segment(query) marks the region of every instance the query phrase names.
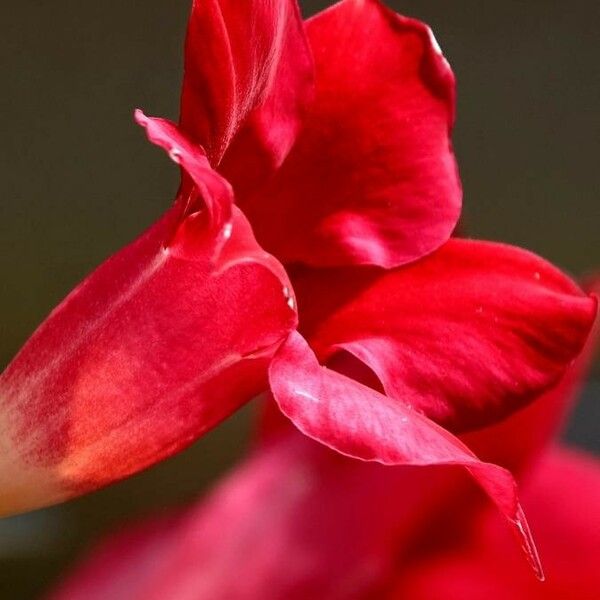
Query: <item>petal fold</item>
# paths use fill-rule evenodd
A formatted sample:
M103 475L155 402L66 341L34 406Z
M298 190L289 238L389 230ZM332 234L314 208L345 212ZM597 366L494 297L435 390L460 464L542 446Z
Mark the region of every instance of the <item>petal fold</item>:
M588 336L596 314L596 299L586 295L566 275L531 253L505 245L468 240L452 239L435 253L416 263L393 270L366 269L298 270L293 278L301 312L302 330L323 363L338 350L350 352L369 366L379 377L388 395L421 412L453 431L464 431L493 423L533 400L542 392L556 384L572 361L578 356Z
M205 157L168 122L149 120L138 114L151 139L166 149L197 185L139 238L106 261L89 276L49 315L0 377L0 513L9 514L58 502L124 478L184 448L266 387L268 361L277 346L297 324L290 300L291 286L281 265L259 247L243 214L232 206L230 187L207 166Z
M269 380L272 393L283 413L307 436L346 456L387 465L429 466L452 465L465 467L494 503L509 523L538 577L543 578L541 566L525 517L518 501L515 481L509 472L501 467L480 461L462 442L424 416L344 375L321 366L300 333L294 332L278 350L269 368Z
M344 0L307 21L306 30L315 61L316 92L298 138L290 154L266 189L237 198L256 229L257 239L285 262L298 261L313 265L373 264L388 267L408 263L434 250L450 237L460 214L461 186L448 134L454 118L454 77L427 25L396 14L376 0Z

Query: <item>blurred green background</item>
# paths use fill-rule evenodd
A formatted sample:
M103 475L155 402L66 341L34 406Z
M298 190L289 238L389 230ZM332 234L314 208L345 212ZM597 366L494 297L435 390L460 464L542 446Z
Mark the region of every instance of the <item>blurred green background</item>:
M0 360L3 367L46 314L92 267L137 235L167 207L177 186L178 171L145 141L131 114L138 105L150 113L176 118L181 74L181 50L190 0L141 0L92 2L88 0L22 0L0 6L0 44L2 93L0 97L1 171L0 229L1 311ZM543 0L489 2L420 0L388 3L401 12L428 21L456 72L459 84L459 116L454 138L464 183L466 224L471 235L514 243L536 251L577 276L600 267L599 157L600 153L600 69L599 52L600 4L593 0L563 2ZM121 484L63 506L0 522L0 599L33 599L100 533L130 517L189 500L237 459L247 445L249 410L245 410L181 455ZM599 451L600 384L591 382L566 435L580 445ZM304 1L306 15L331 3Z

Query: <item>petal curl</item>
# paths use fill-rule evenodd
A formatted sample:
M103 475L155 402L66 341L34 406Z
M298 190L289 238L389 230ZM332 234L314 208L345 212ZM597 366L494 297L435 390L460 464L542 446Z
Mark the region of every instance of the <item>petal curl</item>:
M465 467L494 503L509 523L538 577L543 578L542 570L532 537L518 500L515 481L508 471L495 465L481 462L462 442L424 416L385 396L339 373L321 366L300 333L294 332L278 350L269 368L269 380L272 393L283 413L307 436L346 456L387 465L431 466L436 465L453 465Z
M202 197L203 205L208 210L207 221L207 235L213 235L225 227L232 217L233 194L230 183L212 169L203 148L192 143L187 136L183 134L175 124L165 119L148 117L139 108L135 112L136 122L145 129L149 140L166 151L173 162L181 165L184 182L179 194L189 194L187 212L198 210L199 206L193 206L194 195ZM189 181L184 178L189 177Z
M280 264L258 246L243 214L235 208L229 221L219 219L231 211L230 187L206 166L201 155L164 121L146 121L139 115L153 141L166 148L198 184L189 196L181 197L167 213L142 236L102 264L55 309L0 376L0 513L8 514L54 503L121 479L184 448L265 387L267 363L274 350L296 324L296 316L290 305L290 285Z
M181 126L194 141L205 148L212 165L217 166L225 157L227 177L235 184L246 185L260 172L278 166L290 149L300 125L305 105L312 96L312 63L296 1L292 0L194 0L188 27L185 56L185 70L181 106Z
M448 133L454 117L454 77L427 25L398 15L375 0L344 0L306 22L307 35L315 58L317 92L295 146L270 184L253 196L237 198L255 228L258 240L284 262L299 261L313 265L374 264L387 267L408 263L434 250L448 239L460 215L461 188Z
M452 239L435 253L416 263L390 271L371 269L299 270L294 278L304 333L323 363L339 349L350 352L370 366L380 379L388 395L424 413L437 422L458 432L493 423L526 404L557 382L582 349L596 315L596 301L585 294L567 277L548 263L528 252L496 243Z

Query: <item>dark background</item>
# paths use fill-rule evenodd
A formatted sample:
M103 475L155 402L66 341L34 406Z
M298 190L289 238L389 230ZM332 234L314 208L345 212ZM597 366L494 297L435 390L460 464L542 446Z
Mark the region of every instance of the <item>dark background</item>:
M0 362L3 367L46 314L92 267L137 235L167 207L176 188L178 175L176 169L147 143L130 115L137 105L150 113L176 118L181 74L181 52L189 0L51 0L21 0L0 6L0 134L0 311ZM466 221L470 235L514 243L538 252L577 276L600 267L600 209L598 205L600 141L600 64L599 58L600 5L597 1L503 0L498 2L421 0L389 3L400 12L428 21L456 72L459 84L459 116L454 138L464 183ZM0 599L34 598L95 536L129 517L192 498L241 454L247 441L249 410L244 411L178 457L121 484L63 506L0 522ZM598 367L567 433L571 441L599 451ZM306 15L330 2L303 2Z

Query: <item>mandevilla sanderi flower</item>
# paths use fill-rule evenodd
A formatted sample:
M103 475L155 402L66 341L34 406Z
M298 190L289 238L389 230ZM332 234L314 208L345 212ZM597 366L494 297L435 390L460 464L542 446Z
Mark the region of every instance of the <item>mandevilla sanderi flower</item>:
M58 502L124 478L184 448L255 395L269 389L282 412L308 436L349 457L391 465L462 465L478 481L512 526L539 572L539 564L509 471L480 460L453 434L493 424L526 404L561 378L584 344L596 312L596 302L557 269L528 252L500 244L450 238L460 214L461 188L449 136L455 112L453 75L427 25L398 15L376 0L344 0L303 24L295 0L195 0L188 25L180 125L135 113L151 142L163 148L182 171L182 182L173 206L142 236L101 265L63 301L33 335L0 378L0 512L11 513ZM351 355L376 375L377 385L369 386L334 367L340 355Z

